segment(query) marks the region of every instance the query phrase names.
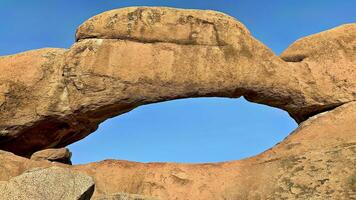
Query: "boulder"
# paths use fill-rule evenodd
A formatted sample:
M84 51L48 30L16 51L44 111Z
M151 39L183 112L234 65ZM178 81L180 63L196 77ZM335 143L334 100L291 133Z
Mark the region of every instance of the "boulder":
M0 199L5 200L29 200L27 199L36 200L90 200L94 190L94 183L92 178L86 175L66 169L57 167L51 167L49 168L35 168L9 180L9 181L0 183Z
M13 177L19 176L20 175L26 171L33 168L48 167L52 166L52 164L57 165L61 165L61 163L40 162L31 160L23 157L17 156L14 154L10 152L2 151L0 149L0 181L7 181Z
M220 97L237 98L243 96L250 101L277 107L286 111L300 123L312 116L355 100L356 96L355 78L355 24L350 24L301 40L284 52L281 58L275 55L271 50L255 39L243 25L232 17L214 11L192 10L150 7L131 7L104 12L81 24L76 33L76 42L69 50L57 49L42 49L9 56L0 57L0 76L0 149L12 152L18 155L29 157L33 153L43 149L64 147L85 137L96 130L99 124L105 120L129 111L141 105L182 98L201 97ZM300 54L307 55L306 59L297 59ZM305 48L309 44L314 48ZM310 49L322 49L316 51Z
M36 152L31 156L31 160L35 160L38 161L43 160L47 160L53 162L58 162L66 164L73 164L71 163L71 159L72 153L66 148L61 148L59 149L47 149Z

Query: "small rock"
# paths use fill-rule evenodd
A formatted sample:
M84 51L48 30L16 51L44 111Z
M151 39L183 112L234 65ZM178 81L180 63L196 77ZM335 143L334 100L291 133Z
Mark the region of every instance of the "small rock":
M31 157L31 160L35 160L38 161L47 160L53 162L58 162L71 165L71 159L72 153L66 148L61 148L57 149L47 149L35 152Z

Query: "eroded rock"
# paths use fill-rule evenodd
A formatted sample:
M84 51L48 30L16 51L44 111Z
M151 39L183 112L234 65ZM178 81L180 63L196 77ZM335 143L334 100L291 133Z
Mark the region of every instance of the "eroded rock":
M141 105L180 98L201 97L223 97L236 98L243 96L250 101L277 107L287 111L296 121L301 122L316 114L355 100L356 96L355 69L355 24L350 24L302 39L295 43L282 54L282 59L276 56L273 52L251 36L248 30L234 18L218 12L149 7L132 7L105 12L86 21L78 29L76 35L77 41L69 50L57 49L42 49L0 58L0 87L0 149L29 157L32 153L43 149L64 147L94 132L102 121L129 111Z
M73 167L92 176L96 179L97 194L108 194L122 191L157 197L161 199L195 199L199 200L212 199L226 199L230 200L241 199L253 200L258 199L354 199L356 195L354 191L356 144L356 102L343 105L333 110L317 115L302 123L298 129L282 142L266 152L251 158L238 161L220 163L194 164L156 163L150 163L146 164L112 160Z
M305 82L300 86L307 89L312 88L314 95L321 99L321 97L335 102L332 104L321 104L320 107L324 107L323 109L328 110L349 101L355 101L356 95L356 40L356 23L351 24L347 24L316 34L299 39L285 50L281 55L282 59L299 68L307 68L309 72L308 76L314 78L309 81L306 75ZM318 109L308 114L311 116L318 112ZM310 111L307 107L305 110Z
M46 169L38 168L32 169L16 177L10 179L9 181L0 183L0 199L5 200L29 200L27 199L36 200L90 200L94 190L94 183L92 178L84 174L72 171L71 170L57 167L44 168Z
M142 163L110 160L78 166L62 165L92 176L95 181L95 191L94 198L117 193L127 193L144 195L166 200L181 199L190 199L203 200L210 199L223 200L245 199L249 200L262 199L321 199L342 200L355 199L354 185L355 173L356 125L356 102L351 102L330 111L319 114L303 122L296 131L279 144L265 152L254 157L238 161L219 163L193 164L161 163ZM0 181L5 181L37 166L48 166L56 164L42 161L35 161L16 156L10 153L2 152L0 156Z
M72 153L66 148L61 148L59 149L47 149L36 152L35 153L31 155L31 160L42 161L40 160L45 160L53 162L58 162L66 164L73 164L71 163L71 159Z
M66 101L68 100L65 90L65 85L62 80L62 70L61 61L65 49L40 49L9 56L0 57L0 129L0 149L10 151L20 155L30 156L33 152L44 149L43 147L55 147L58 143L61 137L61 132L68 127L57 118L62 115L64 111L68 109Z

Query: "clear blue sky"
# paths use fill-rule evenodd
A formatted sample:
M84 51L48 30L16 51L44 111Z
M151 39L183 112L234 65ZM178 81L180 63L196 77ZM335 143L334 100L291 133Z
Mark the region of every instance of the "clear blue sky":
M200 98L173 101L143 106L121 116L108 120L101 125L98 131L81 141L70 146L73 153L73 163L83 163L110 158L138 161L210 162L235 160L255 155L271 147L285 137L296 127L296 123L284 111L266 106L250 103L242 99ZM58 47L69 48L74 41L75 28L90 17L105 11L122 7L139 5L218 10L233 16L245 24L255 37L279 54L296 39L347 23L356 22L356 0L218 0L198 0L155 0L85 0L0 0L0 55L12 54L27 50L46 47Z

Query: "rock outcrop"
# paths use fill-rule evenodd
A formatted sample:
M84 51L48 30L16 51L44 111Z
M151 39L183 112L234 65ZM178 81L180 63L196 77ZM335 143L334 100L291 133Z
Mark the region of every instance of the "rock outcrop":
M90 175L96 180L97 194L105 194L119 192L135 193L152 196L162 199L180 199L184 200L193 199L201 200L212 199L226 199L230 200L241 199L329 199L346 200L356 198L355 188L356 140L356 101L342 106L334 110L317 115L302 123L299 128L281 143L269 150L257 156L239 161L222 163L196 164L152 163L146 164L121 161L106 161L73 167Z
M257 156L244 160L221 163L196 164L156 163L140 163L124 161L107 160L101 162L75 166L62 165L69 168L92 176L96 182L94 198L121 192L149 196L163 200L178 199L183 200L194 199L199 200L214 199L219 200L225 199L229 200L240 199L254 200L259 199L324 199L347 200L356 198L355 187L355 165L356 139L355 135L356 125L356 102L351 102L330 111L319 114L301 123L300 127L282 142L271 149ZM5 181L24 172L29 169L48 166L56 164L42 161L35 161L20 157L5 152L0 154L0 181Z
M335 104L333 107L331 104L325 107L326 110L331 109L336 106L349 101L355 101L356 93L356 40L356 24L346 24L333 29L309 36L298 40L289 47L281 54L281 58L287 62L294 63L296 67L309 69L308 76L313 78L306 82L309 88L313 88L313 92L317 93L316 96L321 96L325 99L337 99L341 100L338 104L335 100ZM308 115L312 115L319 112L317 110Z
M44 168L46 169L35 168L9 180L9 181L0 183L0 199L5 200L44 200L90 200L94 190L94 183L92 178L86 175L67 169L56 167Z
M66 164L72 164L71 161L71 157L72 155L68 148L61 148L59 149L47 149L36 152L35 153L31 155L31 160L42 161L40 160L45 160L53 162L58 162Z
M95 198L116 193L139 194L161 199L336 199L356 199L355 193L356 95L356 24L348 24L298 40L279 57L253 37L243 25L231 17L218 12L148 7L133 7L109 11L94 17L83 23L76 32L76 43L69 49L41 49L10 56L0 57L0 94L0 149L27 157L38 150L63 147L83 138L95 130L102 121L129 111L141 105L157 102L190 97L222 97L237 98L243 96L250 101L277 107L288 112L300 125L288 138L273 148L257 156L239 161L209 164L141 163L108 160L102 162L76 166L26 159L7 152L0 152L0 180L6 181L30 169L37 167L59 166L85 173L93 177L96 183Z

